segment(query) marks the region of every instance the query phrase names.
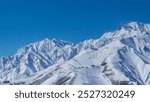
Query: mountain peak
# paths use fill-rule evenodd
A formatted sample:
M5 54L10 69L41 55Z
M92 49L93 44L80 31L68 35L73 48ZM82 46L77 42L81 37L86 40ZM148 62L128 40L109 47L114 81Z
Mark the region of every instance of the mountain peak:
M67 41L62 40L54 38L52 39L45 38L44 40L37 42L38 43L46 45L44 44L48 44L52 45L50 44L55 45L61 47L65 46L66 45L72 45L72 43Z
M119 30L123 30L121 29L128 31L140 31L141 33L147 30L147 28L145 24L138 22L130 22L130 23L123 25L119 28Z
M45 39L42 40L44 41L50 41L50 39L49 38L45 38Z
M139 22L131 22L126 25L136 29L137 28L144 28L145 25L143 23Z
M131 22L126 25L130 26L134 27L132 26L137 26L143 23L137 22Z
M123 25L118 28L119 29L113 32L104 33L102 37L100 38L101 40L102 45L105 45L113 41L118 40L124 38L136 36L142 36L144 34L150 34L149 31L150 33L150 26L149 24L145 24L138 22L130 22L130 23Z

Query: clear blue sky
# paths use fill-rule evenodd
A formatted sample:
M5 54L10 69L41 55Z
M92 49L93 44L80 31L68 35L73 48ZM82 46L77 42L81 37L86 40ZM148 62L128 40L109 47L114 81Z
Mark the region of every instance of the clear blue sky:
M41 40L45 38L50 38L48 39L56 38L70 41L75 43L86 39L93 38L99 38L104 32L113 31L123 24L133 21L137 21L145 23L150 23L150 0L0 0L0 56L4 55L5 56L14 54L19 48L29 43Z

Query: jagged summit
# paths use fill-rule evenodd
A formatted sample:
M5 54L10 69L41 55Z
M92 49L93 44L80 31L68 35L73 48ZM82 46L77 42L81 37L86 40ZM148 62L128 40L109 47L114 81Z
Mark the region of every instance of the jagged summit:
M47 44L60 47L64 47L66 45L72 45L72 43L67 41L62 40L54 38L52 39L47 38L45 39L44 39L40 41L30 44L30 45L37 44L35 45L40 44L42 45L45 44L43 45Z
M126 25L128 26L135 27L143 25L141 26L145 25L144 24L140 22L138 22L134 21L136 22L131 22Z
M49 51L52 50L56 48L62 48L66 46L67 45L73 46L72 45L74 44L70 42L57 39L51 39L51 40L47 38L42 40L41 41L35 42L25 46L25 47L22 48L17 51L17 53L25 52L30 51L39 52L43 52L44 50L47 51L45 50Z
M105 45L113 41L118 40L125 38L136 36L143 36L145 34L150 34L150 26L149 24L145 24L138 22L130 22L130 23L120 26L116 31L112 32L104 33L102 37L100 38L102 43L104 43L101 45Z
M142 33L146 32L150 30L150 25L149 24L145 24L140 22L130 22L130 23L123 25L120 27L119 26L119 31L123 31L123 30L131 32L136 31L140 33Z
M144 26L144 24L140 22L129 22L129 23L121 25L119 28L125 28L123 27L132 28L142 26Z
M72 43L67 41L55 38L52 39L46 38L41 41L39 42L48 42L61 43L68 44L72 44Z

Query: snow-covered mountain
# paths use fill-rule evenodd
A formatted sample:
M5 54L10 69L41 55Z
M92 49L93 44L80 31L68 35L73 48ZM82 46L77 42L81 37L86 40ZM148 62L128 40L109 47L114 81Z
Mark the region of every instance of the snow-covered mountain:
M73 44L65 41L53 39L54 40L45 39L39 42L36 42L26 46L25 47L20 49L14 56L6 57L1 57L0 64L0 66L2 73L0 77L4 80L9 80L20 79L20 78L29 76L50 66L57 63L59 64L60 63L70 59L74 56L74 53L78 53L73 49L72 50Z
M33 43L22 48L13 56L7 57L0 57L0 76L1 84L57 84L55 85L64 84L123 84L150 84L150 25L137 22L131 22L130 24L124 25L119 28L114 32L105 33L101 38L95 40L91 39L75 44L65 41L53 39L54 40L45 39L42 41Z

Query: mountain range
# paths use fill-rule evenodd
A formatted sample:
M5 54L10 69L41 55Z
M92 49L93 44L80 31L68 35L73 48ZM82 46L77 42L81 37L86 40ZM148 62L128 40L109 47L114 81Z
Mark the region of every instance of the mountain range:
M20 85L146 85L150 85L150 24L145 24L138 22L132 22L127 24L123 25L113 32L104 33L103 36L97 39L91 39L83 41L76 44L66 41L55 39L50 40L47 38L41 41L32 43L18 50L15 55L10 56L6 57L0 57L0 84Z

